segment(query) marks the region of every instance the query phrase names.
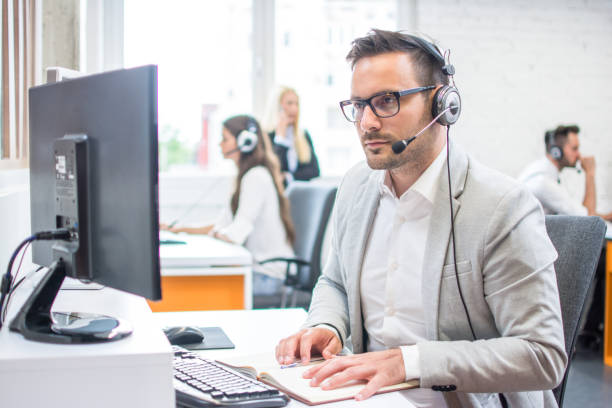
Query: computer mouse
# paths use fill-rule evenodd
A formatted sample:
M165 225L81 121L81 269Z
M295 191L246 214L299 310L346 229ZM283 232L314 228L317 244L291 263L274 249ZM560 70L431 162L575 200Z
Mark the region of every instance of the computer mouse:
M187 326L178 326L165 329L164 328L164 332L168 339L171 344L174 345L195 344L200 343L204 340L204 335L201 330L195 327Z

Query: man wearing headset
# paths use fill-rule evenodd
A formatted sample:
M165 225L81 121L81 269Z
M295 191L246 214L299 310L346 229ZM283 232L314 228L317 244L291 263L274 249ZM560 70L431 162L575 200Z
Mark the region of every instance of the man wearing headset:
M608 221L612 221L612 213L604 214L598 214L596 210L595 159L591 156L581 156L579 149L579 127L575 125L565 126L559 125L555 130L546 131L545 136L546 156L529 165L521 174L519 178L532 192L540 202L546 214L573 215L598 215ZM585 175L585 195L582 203L578 202L572 198L562 184L559 174L564 167L576 167L579 160Z
M340 102L346 118L354 123L367 160L349 171L339 186L332 223L332 243L327 263L315 289L307 321L302 330L280 341L275 350L278 363L308 362L312 354L322 354L327 361L306 371L304 376L311 379L311 385L334 389L351 380L364 380L368 383L355 399L368 398L383 386L418 379L420 388L403 392L417 407L549 407L557 405L551 391L561 380L567 363L554 266L557 253L547 237L542 210L533 195L515 181L476 162L454 143L448 144L448 126L457 120L461 105L457 90L447 85L455 70L433 45L419 38L396 32L374 30L364 37L355 40L347 58L352 64L351 100ZM336 356L345 345L354 355Z

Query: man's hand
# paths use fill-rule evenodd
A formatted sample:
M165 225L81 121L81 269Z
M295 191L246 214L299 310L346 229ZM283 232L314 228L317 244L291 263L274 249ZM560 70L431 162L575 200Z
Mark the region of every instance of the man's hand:
M300 358L302 363L309 363L313 351L322 355L325 359L329 359L335 356L342 348L341 342L335 333L329 329L321 328L310 328L301 330L293 335L286 338L280 341L276 348L276 359L281 364L291 364Z
M590 174L594 172L595 168L595 158L592 156L581 156L580 159L581 166L585 173Z
M400 349L391 349L383 351L366 353L348 356L341 356L335 357L304 372L304 378L311 378L310 386L320 386L324 390L337 388L351 381L358 380L367 380L367 386L355 396L356 401L368 398L384 386L396 384L406 381L403 358Z

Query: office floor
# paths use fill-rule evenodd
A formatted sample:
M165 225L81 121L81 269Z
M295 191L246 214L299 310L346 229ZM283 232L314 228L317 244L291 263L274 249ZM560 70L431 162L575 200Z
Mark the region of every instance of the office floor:
M612 406L612 367L606 366L603 362L602 351L585 350L581 350L576 353L571 366L563 406L566 408L599 408Z

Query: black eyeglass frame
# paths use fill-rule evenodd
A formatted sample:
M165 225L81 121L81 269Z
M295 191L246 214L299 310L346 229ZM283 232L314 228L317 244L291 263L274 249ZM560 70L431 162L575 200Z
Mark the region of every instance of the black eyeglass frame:
M347 114L344 109L347 106L356 102L365 102L370 108L375 115L380 118L387 118L395 116L399 112L400 108L400 97L425 91L437 88L435 85L428 85L430 86L425 86L413 88L401 91L384 91L377 93L366 99L362 99L346 100L339 102L341 110L343 114L348 121L352 123L356 123L361 119L351 120ZM382 115L377 112L375 108L371 103L372 99L383 95L392 95L396 98L397 106L397 110L392 114L386 115Z

